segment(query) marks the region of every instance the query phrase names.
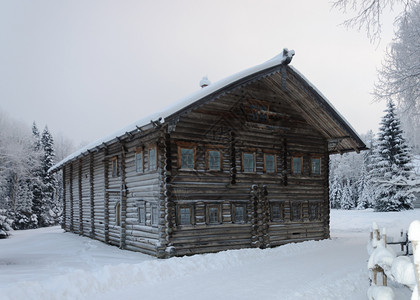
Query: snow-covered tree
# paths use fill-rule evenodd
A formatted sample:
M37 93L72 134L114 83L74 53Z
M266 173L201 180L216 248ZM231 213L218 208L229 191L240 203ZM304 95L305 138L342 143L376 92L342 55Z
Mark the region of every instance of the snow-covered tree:
M370 180L375 189L375 209L379 211L398 211L404 209L411 209L414 198L409 182L411 180L412 172L411 160L408 146L403 136L400 122L395 112L395 107L392 101L389 101L387 107L385 116L382 119L378 135L377 144L374 154L370 172L369 171Z
M341 208L344 209L348 210L353 208L355 207L353 191L352 186L350 182L350 180L347 180L343 187L343 190L341 200Z
M333 177L332 183L330 185L329 193L330 205L331 203L331 208L337 208L335 209L341 208L342 188L342 186L337 177Z
M407 133L409 140L414 146L416 151L420 153L420 2L417 2L403 17L398 20L398 29L396 32L396 36L388 48L384 61L378 75L378 81L375 86L375 96L377 100L381 100L394 101L397 105L406 134Z
M43 182L42 191L41 218L41 223L43 226L47 226L55 224L58 222L57 218L59 214L59 208L60 206L55 192L57 187L57 181L54 175L47 171L54 165L55 152L54 147L54 143L53 138L49 131L47 125L42 133L41 140L41 146L43 150L43 154L41 160L42 184Z

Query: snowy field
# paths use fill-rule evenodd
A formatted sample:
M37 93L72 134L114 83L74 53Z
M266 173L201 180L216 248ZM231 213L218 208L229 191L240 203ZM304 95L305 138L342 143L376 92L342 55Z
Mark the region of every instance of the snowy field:
M380 228L386 227L388 236L398 236L401 228L407 229L412 220L420 219L420 208L413 211L378 213L369 210L363 211L349 211L333 210L331 214L331 240L313 241L287 245L267 250L250 249L227 251L219 253L161 260L146 255L122 250L87 238L64 232L58 227L13 232L13 236L5 240L0 240L0 299L40 299L44 300L53 299L367 299L366 292L369 286L367 264L368 257L366 246L372 221L376 221ZM410 299L411 292L407 288L394 285L397 300Z

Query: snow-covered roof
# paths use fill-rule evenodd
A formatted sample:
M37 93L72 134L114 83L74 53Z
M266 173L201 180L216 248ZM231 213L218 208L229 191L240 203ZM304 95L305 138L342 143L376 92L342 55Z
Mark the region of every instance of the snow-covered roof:
M252 75L272 68L284 64L289 64L295 53L294 50L288 50L286 47L280 54L265 62L232 75L226 78L200 89L194 93L183 99L182 99L166 109L148 116L133 123L113 133L93 142L73 153L52 167L49 171L56 171L68 162L73 160L103 145L107 145L120 139L130 133L136 132L139 130L145 130L153 128L153 124L159 124L165 122L166 119L171 116L191 105L197 101L217 92L230 85L240 80ZM356 131L352 129L351 125L345 120L325 97L302 75L294 68L292 68L295 72L305 80L309 86L313 88L328 104L332 109L344 122L357 135Z

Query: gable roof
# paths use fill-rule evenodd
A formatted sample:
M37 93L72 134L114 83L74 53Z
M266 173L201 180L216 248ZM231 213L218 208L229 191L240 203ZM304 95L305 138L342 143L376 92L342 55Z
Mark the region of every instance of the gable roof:
M353 151L358 151L366 149L365 145L354 129L323 95L301 74L293 67L288 65L294 55L294 51L285 48L282 53L267 61L259 65L247 69L237 73L203 88L176 103L164 110L137 121L103 138L93 142L73 153L52 167L49 171L56 171L69 162L100 148L105 147L137 132L152 129L157 124L161 124L195 107L201 103L204 103L228 91L254 80L270 76L276 73L280 73L281 69L287 65L288 70L294 75L303 86L303 88L309 91L313 97L311 97L312 101L316 102L310 110L304 108L305 105L298 106L298 110L300 110L309 122L316 126L317 119L334 123L335 127L340 129L340 134L334 135L325 131L324 134L331 142L337 144L336 149L330 150L330 153ZM317 118L317 114L325 113L321 118ZM292 105L297 105L293 101ZM311 117L311 113L316 115ZM343 144L344 140L348 141Z

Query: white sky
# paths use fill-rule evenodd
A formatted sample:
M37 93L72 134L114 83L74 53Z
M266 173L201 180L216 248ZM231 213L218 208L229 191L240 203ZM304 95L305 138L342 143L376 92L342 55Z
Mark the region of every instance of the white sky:
M385 47L392 37L392 13L388 17L381 44L377 47L369 43L365 33L347 29L338 25L347 17L332 9L328 0L297 0L293 1L275 0L236 1L218 0L207 1L193 0L178 1L82 0L0 1L0 109L29 125L35 120L41 129L47 124L51 131L62 134L74 140L76 144L93 141L148 115L163 109L200 88L198 83L205 74L214 82L244 69L261 63L280 53L284 47L297 51L292 64L320 90L359 133L377 129L385 104L372 104L372 89Z

